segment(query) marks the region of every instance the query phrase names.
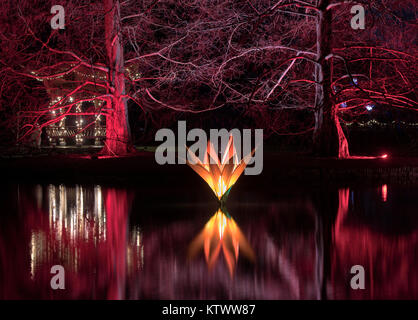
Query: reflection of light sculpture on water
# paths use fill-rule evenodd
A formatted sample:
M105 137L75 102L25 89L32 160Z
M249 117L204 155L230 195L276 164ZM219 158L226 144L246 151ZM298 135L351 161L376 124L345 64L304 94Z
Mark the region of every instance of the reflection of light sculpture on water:
M205 257L210 270L215 265L221 250L222 249L231 276L233 275L240 251L250 260L254 262L255 255L250 245L232 217L226 215L219 209L206 224L201 233L194 239L189 248L189 257L193 258L203 246Z
M188 148L188 153L192 162L188 161L187 164L206 181L217 197L222 203L226 200L231 188L236 182L243 172L255 150L255 149L240 160L238 159L238 155L234 144L233 137L231 134L226 149L221 160L219 159L218 154L213 145L209 140L206 151L205 151L203 162Z

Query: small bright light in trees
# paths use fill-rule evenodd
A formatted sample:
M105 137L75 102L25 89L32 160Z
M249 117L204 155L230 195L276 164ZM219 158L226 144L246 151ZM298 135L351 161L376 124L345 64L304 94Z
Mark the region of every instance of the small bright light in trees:
M366 108L368 111L372 111L374 109L374 105L368 104L367 106L366 104Z
M346 108L347 107L347 103L346 102L342 102L344 103L341 103L340 107L341 105L341 108Z
M358 78L354 77L352 81L353 84L357 85L358 83Z
M388 158L388 154L384 154L380 157L383 159L384 159Z

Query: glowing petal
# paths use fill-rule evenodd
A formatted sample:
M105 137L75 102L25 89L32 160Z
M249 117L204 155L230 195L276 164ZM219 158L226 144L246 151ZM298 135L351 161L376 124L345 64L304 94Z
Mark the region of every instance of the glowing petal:
M228 217L219 209L206 224L201 233L194 239L189 247L189 257L192 259L203 246L204 255L209 269L212 269L218 260L221 248L224 256L231 276L233 275L238 259L240 250L244 255L246 257L252 261L255 261L255 255L251 247L235 222L231 217Z
M234 144L233 136L231 135L221 161L219 159L218 154L213 145L209 140L202 164L199 158L188 149L189 157L192 161L186 163L206 181L219 200L224 201L226 197L223 197L236 182L244 170L255 151L255 149L249 154L239 161Z

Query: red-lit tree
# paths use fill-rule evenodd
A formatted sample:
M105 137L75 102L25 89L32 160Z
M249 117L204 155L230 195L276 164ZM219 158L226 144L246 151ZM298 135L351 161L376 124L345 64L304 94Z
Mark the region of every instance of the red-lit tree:
M4 110L9 113L3 120L10 129L17 127L18 140L26 139L43 128L59 123L68 116L92 116L92 120L82 124L78 121L75 136L94 125L101 113L106 116L106 138L103 153L113 155L125 154L131 150L131 141L127 106L128 100L134 101L137 107L140 106L140 95L144 90L138 90L142 81L163 81L174 77L171 69L151 65L159 62L153 57L169 61L163 54L182 39L175 34L168 40L173 42L160 47L155 32L144 25L139 25L133 17L146 15L159 1L146 1L139 4L135 1L97 0L86 5L84 1L68 1L62 4L65 9L65 30L53 30L50 25L50 9L55 3L51 1L36 2L28 1L7 2L0 11L3 32L1 36L6 44L1 49L1 97ZM80 103L93 102L87 110L79 111ZM153 53L146 48L152 41L155 45ZM147 33L137 31L144 27ZM141 38L145 34L147 39ZM148 71L147 75L141 74Z
M412 1L359 1L366 10L366 23L365 30L353 30L350 26L350 21L353 15L346 16L353 4L345 1L323 1L325 24L332 27L327 31L328 51L325 57L326 83L329 100L324 110L324 122L335 125L338 134L339 156L344 157L348 156L348 145L340 125L340 120L357 118L366 113L370 112L375 108L381 112L385 110L398 108L418 111L414 85L416 70L416 48L410 47L409 43L416 41L416 26L412 25L415 20L416 10ZM328 144L334 142L328 138L332 129L328 125L316 131L316 147L319 153L335 154L335 146Z
M5 31L1 36L8 44L1 49L2 105L12 105L5 119L16 118L22 130L20 138L28 136L40 126L47 126L73 114L78 103L86 101L101 101L82 115L105 114L107 122L105 154L122 154L129 151L130 135L127 106L129 100L146 112L157 127L176 119L173 113L197 113L222 109L226 116L231 111L274 134L289 134L312 133L313 149L319 155L345 157L349 156L348 145L340 121L363 114L370 108L386 106L417 110L414 88L416 61L414 43L416 11L412 0L402 1L377 0L353 2L340 0L246 0L229 2L221 1L154 0L136 1L103 0L91 1L87 7L82 0L63 3L66 10L66 30L54 31L49 25L51 1L33 4L27 1L7 2L0 12ZM351 7L359 2L366 8L366 30L354 30L350 27ZM59 115L51 119L46 115L55 110ZM92 121L80 127L79 131L94 125ZM35 85L28 78L43 80ZM63 94L53 93L57 87ZM12 117L19 112L23 117Z
M198 48L206 50L197 57L205 57L204 69L199 68L200 73L205 79L204 83L210 85L216 93L215 98L249 115L260 125L278 134L313 132L313 149L318 155L344 157L349 157L348 144L339 120L345 115L351 117L366 113L366 107L373 108L377 105L417 110L414 88L416 58L414 48L408 47L414 34L414 25L407 20L412 20L416 13L411 1L362 1L366 12L366 30L355 30L351 28L351 7L357 2L322 0L300 1L241 1L233 4L198 2L209 6L211 14L201 26ZM293 119L290 112L302 115Z

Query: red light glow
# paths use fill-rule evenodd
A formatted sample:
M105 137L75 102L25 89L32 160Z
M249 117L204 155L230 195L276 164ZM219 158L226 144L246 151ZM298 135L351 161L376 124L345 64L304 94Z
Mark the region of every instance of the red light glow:
M382 197L382 201L385 202L387 201L387 196L388 192L387 185L385 184L383 185L382 186L381 191Z

